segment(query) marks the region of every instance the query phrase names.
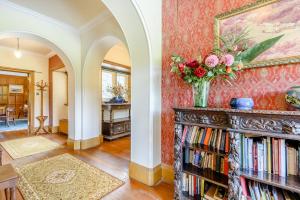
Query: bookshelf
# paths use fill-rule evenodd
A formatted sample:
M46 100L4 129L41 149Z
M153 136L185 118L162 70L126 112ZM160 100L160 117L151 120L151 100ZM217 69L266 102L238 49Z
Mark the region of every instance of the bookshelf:
M175 177L175 199L201 199L200 196L191 197L183 191L184 184L183 181L183 175L190 174L200 178L202 180L223 187L228 190L228 199L240 200L246 197L242 186L241 180L251 184L261 184L264 189L275 188L285 195L287 192L293 194L295 193L300 194L300 175L290 175L287 168L283 175L275 174L274 168L273 171L257 170L257 166L254 170L245 167L243 161L244 142L242 135L247 134L247 137L254 138L255 143L261 144L261 141L267 138L274 138L275 142L283 140L287 146L284 145L285 153L288 157L287 148L293 145L300 146L300 111L285 111L255 110L247 111L231 109L215 108L174 108L175 114L175 142L174 147L175 159L174 163ZM230 147L229 152L221 151L197 144L191 144L183 143L182 140L186 126L197 126L201 128L225 129L229 134L230 142ZM189 163L187 164L185 160L185 149L196 151L205 152L214 155L228 157L229 168L228 175L223 174L206 168L202 169ZM277 158L272 154L276 163L280 163L282 159ZM286 166L290 165L289 161L286 157ZM247 198L252 199L248 193ZM265 167L271 164L268 162ZM256 148L254 152L259 152ZM296 155L300 155L299 150ZM273 162L272 167L276 167ZM300 162L300 159L296 159Z

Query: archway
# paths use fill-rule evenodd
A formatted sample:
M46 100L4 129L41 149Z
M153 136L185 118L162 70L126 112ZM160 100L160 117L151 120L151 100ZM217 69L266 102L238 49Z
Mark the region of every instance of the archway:
M99 89L100 84L99 67L103 61L104 57L108 50L120 41L119 39L113 36L106 36L98 40L93 43L88 52L86 57L83 69L82 88L82 100L83 104L82 109L83 116L82 125L82 140L93 139L96 141L87 146L84 146L84 148L88 148L92 145L96 145L100 143L103 138L102 137L100 132L101 128L101 106L101 93Z
M131 114L131 159L129 173L131 177L149 185L153 185L161 179L161 153L160 136L161 128L160 124L161 108L160 109L161 101L161 48L160 37L156 37L155 33L151 35L148 31L145 20L137 3L132 0L124 0L121 5L118 0L101 0L110 11L120 25L125 37L132 63L131 76L132 83L131 94L131 105L132 109ZM146 8L152 6L142 5ZM152 37L152 42L149 38Z
M69 74L68 85L68 97L70 100L70 104L68 110L68 116L71 123L70 122L71 125L69 131L68 137L72 139L75 138L74 123L75 125L75 118L74 114L75 106L74 102L75 102L74 96L75 90L75 81L74 70L71 63L69 59L63 51L56 45L50 41L40 36L34 34L22 32L0 32L0 40L6 38L15 37L20 38L24 38L33 40L38 41L46 45L54 51L62 60L65 64L66 70L67 70Z

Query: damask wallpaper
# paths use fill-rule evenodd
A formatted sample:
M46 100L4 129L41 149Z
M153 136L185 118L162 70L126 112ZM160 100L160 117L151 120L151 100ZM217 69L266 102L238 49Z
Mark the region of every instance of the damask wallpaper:
M174 123L174 116L172 108L178 106L192 106L193 103L191 86L186 84L176 76L170 73L170 57L173 53L177 53L187 58L194 58L199 54L204 55L210 52L213 47L214 38L213 29L215 15L234 9L255 1L253 0L163 0L163 50L162 85L162 162L169 165L173 165ZM300 64L295 65L286 65L244 70L238 74L238 79L233 82L232 86L220 80L216 80L212 82L210 91L209 104L210 107L229 107L229 102L232 97L253 97L255 104L255 109L262 109L285 110L287 106L284 99L284 93L290 87L296 85L300 85Z

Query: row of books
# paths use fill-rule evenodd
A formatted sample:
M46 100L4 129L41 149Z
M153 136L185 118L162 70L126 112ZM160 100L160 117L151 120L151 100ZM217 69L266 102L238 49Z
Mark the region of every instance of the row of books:
M244 197L244 199L251 200L298 200L300 199L300 195L296 193L293 193L289 191L281 189L268 185L248 180L247 181L244 177L240 177L242 189L242 193Z
M288 175L298 175L300 171L300 163L299 165L300 158L299 156L300 146L294 146L290 144L286 143L286 139L279 139L267 137L268 138L254 137L245 137L245 134L241 134L240 153L241 168L261 172L266 172L275 174L284 177Z
M228 175L229 164L228 163L228 157L225 157L210 153L197 150L193 150L186 148L184 154L184 163L187 164L191 164L198 167L203 169L207 168L223 174Z
M205 182L203 178L202 180L200 177L185 173L183 173L182 180L182 191L186 196L190 196L195 198L193 199L197 199L218 200L223 200L227 199L227 190L221 186L217 186L211 183Z
M229 150L229 143L230 138L229 137L229 133L225 131L227 130L218 129L206 128L202 128L198 126L185 126L183 132L182 140L182 144L187 143L187 144L208 146L213 149L225 152L227 153Z
M195 197L198 196L202 196L200 195L204 193L204 180L197 176L192 175L185 173L183 173L182 180L182 191L189 196ZM201 186L202 184L202 188ZM202 189L202 193L201 191Z

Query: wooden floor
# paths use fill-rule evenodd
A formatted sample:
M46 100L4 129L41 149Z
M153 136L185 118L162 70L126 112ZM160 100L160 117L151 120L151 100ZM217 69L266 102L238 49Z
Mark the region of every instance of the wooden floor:
M11 163L15 166L19 166L36 161L64 153L68 153L106 172L115 176L120 179L125 180L125 184L116 190L104 197L105 200L131 200L135 199L142 200L153 200L159 199L166 200L173 199L173 186L165 183L160 183L154 187L150 187L129 178L128 175L128 167L130 159L130 137L122 138L122 139L110 142L105 142L99 147L86 150L75 151L66 147L66 141L67 137L64 135L53 134L44 136L65 146L63 148L54 150L14 160L4 151L4 164ZM0 142L17 138L26 137L25 132L16 132L0 133ZM21 193L18 190L17 200L23 200ZM4 199L3 191L1 190L0 199Z

